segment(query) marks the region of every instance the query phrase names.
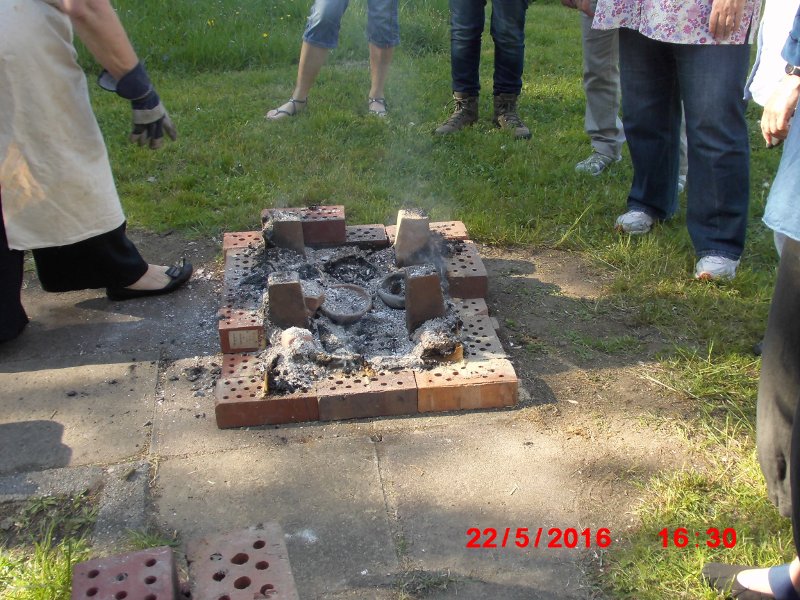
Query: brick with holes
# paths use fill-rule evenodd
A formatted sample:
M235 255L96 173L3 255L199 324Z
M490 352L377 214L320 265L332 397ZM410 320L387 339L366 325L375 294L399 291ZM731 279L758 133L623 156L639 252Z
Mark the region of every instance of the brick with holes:
M445 258L446 273L449 287L448 291L451 296L465 299L478 298L485 298L488 291L488 275L477 248L473 241L466 240L453 246L453 254Z
M451 300L454 305L457 312L462 319L478 316L489 316L489 311L486 301L482 298L478 298L466 299L451 297Z
M263 234L259 231L252 231L250 232L235 232L223 234L223 256L227 256L230 251L238 249L253 249L263 247Z
M228 308L222 308L219 312L218 330L220 339L221 351L225 353L233 353L255 351L263 348L265 343L265 334L262 315L260 311L252 310L240 310Z
M462 335L464 343L464 357L470 360L487 360L497 358L506 358L506 354L496 333L495 319L485 316L474 316L472 317L462 318Z
M511 363L505 359L468 361L437 367L429 371L415 373L418 396L418 412L436 412L513 406L517 402L518 392L518 380Z
M158 600L177 600L179 596L179 583L172 549L166 546L91 560L73 565L71 600L99 599Z
M417 412L417 390L413 371L381 371L368 374L339 374L330 376L317 383L317 391L319 398L319 420L332 420L413 414Z
M274 395L266 395L267 389L256 354L240 354L224 355L221 373L215 388L215 413L217 425L221 429L239 427L312 421L319 420L318 400L314 390L299 390L295 393L278 396Z
M385 248L390 244L387 236L385 226L378 224L371 224L369 225L364 225L346 226L346 243L359 246L363 248L374 249Z
M187 557L191 574L193 600L253 600L263 598L273 600L299 600L281 527L275 523L266 523L260 526L191 542L187 546Z
M298 215L302 222L303 233L306 246L322 246L338 245L346 243L346 236L345 213L343 205L316 205L304 208L294 208L264 209L261 215L262 223L267 222L273 212L277 211L294 213Z

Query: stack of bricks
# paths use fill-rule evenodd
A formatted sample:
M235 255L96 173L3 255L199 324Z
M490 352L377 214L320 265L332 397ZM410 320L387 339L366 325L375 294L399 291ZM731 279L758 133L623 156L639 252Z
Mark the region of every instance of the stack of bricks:
M469 240L464 224L456 221L430 223L430 229L451 243L452 255L444 258L448 290L464 325L463 360L438 366L426 371L379 371L359 376L342 374L314 382L310 388L287 394L271 394L253 353L263 349L265 341L264 316L250 299L237 299L234 292L238 279L247 275L249 257L264 244L261 232L228 233L224 237L225 278L223 306L220 310L219 334L224 359L222 373L216 385L215 406L217 425L221 428L401 415L458 410L507 407L517 403L518 380L496 334L497 322L489 316L485 299L488 288L487 273L475 244ZM355 245L369 249L385 248L394 242L396 226L370 225L346 226L343 206L316 206L307 208L279 209L297 215L302 225L305 246L328 247ZM262 212L262 221L267 221L274 208Z

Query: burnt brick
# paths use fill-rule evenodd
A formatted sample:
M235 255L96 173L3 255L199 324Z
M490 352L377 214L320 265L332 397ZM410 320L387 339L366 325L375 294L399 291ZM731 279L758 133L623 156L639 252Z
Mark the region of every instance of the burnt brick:
M405 268L405 303L407 331L412 334L421 324L430 319L444 316L446 312L441 286L441 278L433 265L424 265Z
M319 410L320 420L332 420L413 414L417 412L417 390L413 371L382 372L356 375L342 374L328 377L318 383L317 388L319 396Z
M448 283L448 291L450 296L464 299L479 298L485 298L488 291L488 275L476 245L471 241L463 241L456 246L453 255L445 258L446 271Z
M268 275L268 309L269 321L274 325L282 328L297 327L308 328L308 316L302 286L297 272L275 272Z
M346 243L358 246L364 248L375 249L388 247L389 243L385 227L379 224L346 226Z

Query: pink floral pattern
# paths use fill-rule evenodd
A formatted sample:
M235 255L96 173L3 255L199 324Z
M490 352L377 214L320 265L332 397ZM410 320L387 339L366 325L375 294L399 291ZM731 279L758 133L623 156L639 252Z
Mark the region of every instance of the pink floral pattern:
M688 44L742 44L750 42L748 33L756 31L761 0L745 0L744 14L740 28L724 41L714 40L709 29L709 21L713 0L598 0L592 28L601 29L612 29L622 27L633 29L654 40L673 43Z

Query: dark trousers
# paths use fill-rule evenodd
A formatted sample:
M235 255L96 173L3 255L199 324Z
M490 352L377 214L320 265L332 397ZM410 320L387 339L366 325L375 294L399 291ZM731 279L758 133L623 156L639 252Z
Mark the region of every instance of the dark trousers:
M681 118L681 101L685 112L688 152L687 227L697 256L717 255L736 260L740 258L744 245L749 203L749 140L742 93L749 63L750 45L705 45L675 44L653 40L632 29L619 28L619 40L623 122L634 171L633 181L626 208L644 211L656 220L669 219L677 209Z
M525 36L524 31L528 0L492 0L492 12L490 30L494 43L494 66L493 89L494 96L505 92L519 95L522 87L522 77L524 62ZM481 47L481 39L485 24L485 10L486 0L450 0L451 26L451 70L453 91L476 96L480 91L479 70Z
M69 245L32 250L41 286L45 291L54 292L110 287L114 288L125 287L134 283L147 272L148 265L125 234L125 223L109 232ZM21 291L23 272L23 251L9 249L3 219L0 218L0 342L10 340L17 336L28 321L27 316L21 303ZM2 201L0 196L0 217L2 216Z

